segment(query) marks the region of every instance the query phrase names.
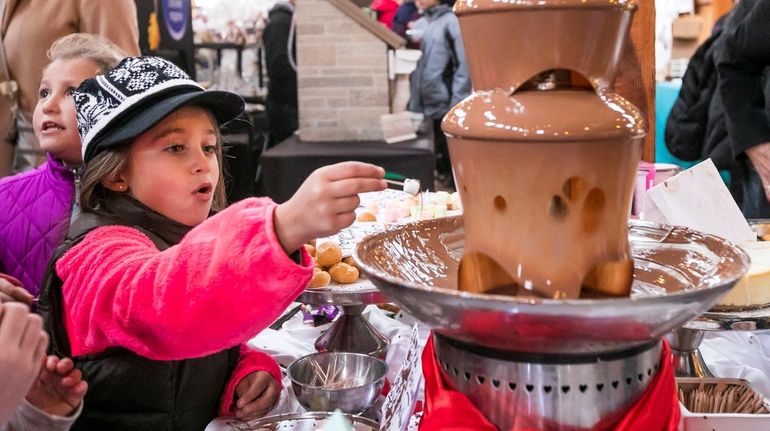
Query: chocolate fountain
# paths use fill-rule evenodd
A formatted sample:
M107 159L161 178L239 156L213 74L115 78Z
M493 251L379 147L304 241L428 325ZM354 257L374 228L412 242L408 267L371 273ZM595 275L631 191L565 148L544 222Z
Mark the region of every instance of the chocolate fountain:
M457 184L464 204L464 216L417 222L371 235L358 244L354 256L370 279L388 297L418 319L434 327L435 356L446 377L499 429L583 430L611 426L634 404L661 368L661 335L711 308L747 270L748 258L739 248L721 239L683 228L628 221L635 169L640 156L646 123L637 109L613 91L612 86L635 6L631 0L458 0L455 10L459 18L475 93L452 109L444 120Z

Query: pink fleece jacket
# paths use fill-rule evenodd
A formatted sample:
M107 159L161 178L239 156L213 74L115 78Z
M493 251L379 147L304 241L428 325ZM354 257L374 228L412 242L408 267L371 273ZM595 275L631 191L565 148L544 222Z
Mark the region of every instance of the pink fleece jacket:
M147 236L135 229L122 226L104 226L92 231L57 262L56 270L63 282L64 322L74 356L98 353L110 347L123 347L149 359L172 360L201 357L244 342L270 324L304 290L312 275L313 261L303 248L300 264L295 263L283 250L274 232L273 215L277 205L268 199L250 198L235 204L195 227L176 245L160 252ZM281 375L276 362L267 355L242 346L239 362L222 396L220 415L230 412L236 385L246 374L261 370L270 372L280 385Z

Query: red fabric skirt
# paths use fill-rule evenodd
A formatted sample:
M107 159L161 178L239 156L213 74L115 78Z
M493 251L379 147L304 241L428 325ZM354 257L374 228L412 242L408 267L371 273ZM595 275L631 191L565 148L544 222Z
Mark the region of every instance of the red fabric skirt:
M419 427L420 431L447 430L470 430L499 431L471 402L465 395L455 390L450 380L444 373L435 358L433 340L431 335L422 355L422 364L425 381L425 401L422 419ZM626 431L677 431L680 420L680 414L670 346L663 340L662 358L660 370L650 383L640 399L618 422L611 424L598 424L591 431L621 430ZM515 431L539 431L518 429Z

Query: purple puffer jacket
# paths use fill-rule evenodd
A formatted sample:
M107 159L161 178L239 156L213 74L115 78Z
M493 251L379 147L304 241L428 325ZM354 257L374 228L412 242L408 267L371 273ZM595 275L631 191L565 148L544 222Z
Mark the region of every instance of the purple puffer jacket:
M48 155L47 162L35 170L0 179L0 272L14 276L21 281L26 289L34 295L38 295L46 267L56 248L63 241L68 227L74 194L74 178L71 172L59 161Z

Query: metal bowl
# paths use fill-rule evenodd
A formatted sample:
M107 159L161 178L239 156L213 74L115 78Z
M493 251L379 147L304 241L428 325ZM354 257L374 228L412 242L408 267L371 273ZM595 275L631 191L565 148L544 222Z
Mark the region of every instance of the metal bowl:
M312 431L322 429L326 426L333 413L325 412L307 412L303 413L295 413L269 416L257 419L247 420L243 420L232 417L222 417L214 420L207 429L212 428L217 430L238 431ZM346 417L351 423L354 431L375 431L379 429L379 424L375 421L364 417L352 415L346 415Z
M362 270L386 296L412 315L446 336L472 344L500 350L565 355L598 354L627 350L655 340L673 328L709 310L739 279L748 269L749 258L741 249L725 240L681 227L672 227L634 221L629 223L629 237L635 268L631 298L613 298L557 300L470 293L457 290L457 270L464 251L463 217L450 217L402 225L364 238L357 246L354 256Z
M322 411L329 412L339 409L344 413L360 414L370 408L381 393L388 368L387 363L376 357L358 353L336 352L320 352L301 357L290 364L287 369L287 373L292 382L292 388L300 404L309 411Z

